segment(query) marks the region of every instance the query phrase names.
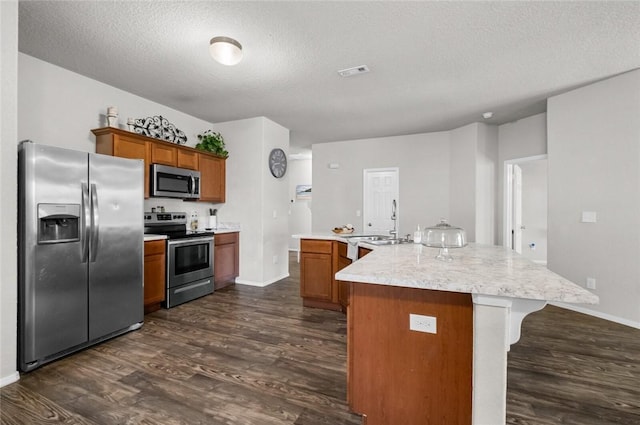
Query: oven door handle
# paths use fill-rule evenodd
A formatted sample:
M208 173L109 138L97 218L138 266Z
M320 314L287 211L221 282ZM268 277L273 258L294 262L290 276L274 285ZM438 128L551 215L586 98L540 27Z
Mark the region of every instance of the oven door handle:
M193 244L204 242L208 242L213 243L215 237L211 236L203 236L201 237L197 237L180 239L176 240L169 240L168 243L169 246L194 245Z

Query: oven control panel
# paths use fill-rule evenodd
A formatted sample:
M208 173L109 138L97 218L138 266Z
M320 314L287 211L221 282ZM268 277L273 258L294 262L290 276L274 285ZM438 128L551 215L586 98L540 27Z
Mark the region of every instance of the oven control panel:
M187 212L144 212L144 221L145 225L154 224L183 224L187 222Z

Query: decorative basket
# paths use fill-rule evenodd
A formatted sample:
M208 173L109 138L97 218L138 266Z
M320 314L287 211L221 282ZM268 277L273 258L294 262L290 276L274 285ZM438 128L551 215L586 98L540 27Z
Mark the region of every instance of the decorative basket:
M354 229L335 228L331 230L336 234L350 234L354 232Z

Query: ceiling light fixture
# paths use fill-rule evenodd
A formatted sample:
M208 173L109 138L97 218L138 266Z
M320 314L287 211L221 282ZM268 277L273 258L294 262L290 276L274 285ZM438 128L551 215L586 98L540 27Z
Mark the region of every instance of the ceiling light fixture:
M492 118L493 114L493 112L486 112L482 114L482 115L484 119L488 119Z
M229 66L238 64L241 60L243 56L242 47L240 43L233 38L221 36L218 36L211 39L209 50L212 57L218 62L225 65L229 65Z

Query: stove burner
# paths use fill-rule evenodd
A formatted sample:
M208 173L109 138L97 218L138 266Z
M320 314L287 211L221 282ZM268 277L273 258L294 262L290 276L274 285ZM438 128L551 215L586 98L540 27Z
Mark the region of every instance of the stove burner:
M151 212L146 212L144 215L144 234L157 234L166 235L168 239L180 239L203 236L210 236L214 235L214 231L200 230L187 230L187 212L169 212L165 213Z

